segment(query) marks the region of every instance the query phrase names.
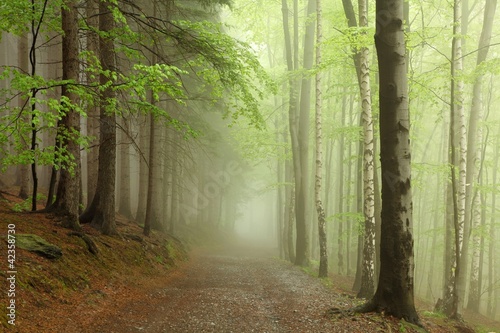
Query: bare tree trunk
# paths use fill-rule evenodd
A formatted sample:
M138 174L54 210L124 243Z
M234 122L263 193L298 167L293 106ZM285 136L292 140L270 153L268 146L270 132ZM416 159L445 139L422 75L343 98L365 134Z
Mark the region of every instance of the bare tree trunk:
M150 128L149 121L150 116L140 116L139 119L140 123L139 128L139 178L138 203L136 217L136 222L139 224L144 224L145 222L146 205L147 199L148 181L149 169L148 165L149 155L149 140L150 136L149 129Z
M338 155L337 161L338 165L337 170L338 179L337 192L337 214L338 218L337 235L337 271L340 276L344 273L344 259L343 252L344 248L343 243L343 225L345 220L344 217L344 164L345 140L345 135L342 133L339 140ZM344 129L346 125L347 94L347 90L344 86L342 97L342 102L341 125Z
M479 123L483 120L482 90L483 74L476 77L473 88L473 95L469 123L467 146L467 170L466 181L467 187L466 191L465 214L465 224L472 224L472 230L478 230L481 220L480 193L474 185L478 183L480 167L480 164L482 159L481 148L477 146L483 141L482 128ZM479 40L476 67L477 69L486 60L489 49L497 0L487 0L484 11L484 16L482 32ZM479 285L479 257L480 235L476 232L473 237L473 253L471 267L469 301L467 305L467 309L475 312L479 311L480 294ZM470 232L466 234L464 228L464 244L468 242L470 237ZM465 244L463 256L467 256Z
M119 147L120 156L119 161L119 165L120 173L118 187L119 185L119 193L118 212L128 219L132 219L131 203L130 166L130 140L129 138L130 132L128 124L128 120L121 118L121 141Z
M452 67L451 71L452 83L452 101L451 105L453 121L451 123L454 139L451 150L455 155L453 159L456 163L454 169L458 169L458 178L453 176L452 179L455 184L454 195L456 196L455 203L455 249L456 253L455 274L456 283L454 295L452 312L448 314L452 318L459 318L462 310L463 302L463 298L465 294L467 263L468 243L463 236L469 233L470 228L465 221L466 197L466 175L467 143L465 113L463 104L464 100L464 83L462 77L463 67L461 27L462 15L462 0L455 0L454 5L454 18L452 48ZM454 152L458 147L458 155ZM454 141L458 139L458 144Z
M360 49L360 69L359 82L362 110L363 135L364 139L363 167L364 219L363 272L362 273L361 288L357 296L367 298L372 297L374 290L374 271L375 237L374 200L374 168L373 157L374 153L373 124L371 104L370 78L369 67L369 50L367 46ZM368 27L368 13L366 0L359 0L359 23L360 27Z
M28 37L27 33L25 33L19 37L18 44L18 65L20 70L25 73L29 73L28 53L29 55L28 41ZM29 196L29 169L28 165L23 163L19 167L19 172L20 186L19 197L26 200ZM18 107L21 109L26 108L28 105L26 98L21 95L19 95L17 99ZM29 147L27 140L24 135L24 133L21 133L21 139L23 143L23 149L28 151ZM30 121L24 116L23 116L25 123Z
M495 214L491 214L489 229L489 238L490 236L488 254L489 258L488 273L489 281L488 279L487 317L494 318L496 311L496 300L493 299L496 298L498 288L495 288L496 266L497 261L495 257L496 239L496 224ZM499 167L500 151L500 133L498 133L494 155L492 183L497 184L497 172ZM496 207L496 193L494 190L491 196L491 206L492 208Z
M112 87L108 87L102 92L100 100L100 140L99 151L98 174L96 193L91 203L80 217L80 222L92 222L100 228L102 233L107 235L116 234L115 207L115 184L116 162L116 117L112 102L115 98L115 93ZM100 58L103 71L116 71L114 41L111 37L100 36ZM110 3L102 0L99 4L100 19L99 24L99 29L101 32L108 33L113 30L115 25ZM106 85L110 79L105 75L101 73L100 78L101 85Z
M293 170L294 177L290 175L289 179L294 181L294 187L291 191L291 197L295 198L295 196L297 189L297 174L300 169L300 162L298 153L299 149L298 144L297 93L297 84L296 80L292 75L298 66L298 23L296 17L298 9L297 8L297 0L294 0L294 51L292 54L292 43L289 28L288 10L287 0L282 0L282 7L283 23L285 42L285 55L287 64L287 68L289 76L289 109L288 113L289 129L292 150ZM289 244L289 257L295 261L295 252L292 245ZM296 210L296 200L294 199L292 206L287 210L287 214ZM287 233L287 240L293 234L293 230L288 224ZM290 214L287 223L294 220Z
M372 299L358 310L362 311L372 311L383 312L416 324L421 325L414 303L414 270L411 179L410 123L408 109L408 90L405 57L406 52L403 25L403 2L399 0L376 0L376 13L387 13L377 18L377 27L375 39L380 77L379 81L380 123L382 183L381 268L377 289Z
M321 78L321 74L319 71L316 75L316 112L315 116L316 140L316 159L315 182L315 197L318 222L318 227L320 254L319 277L328 277L328 259L327 248L326 223L325 214L321 198L322 176L322 117L322 101ZM322 13L321 0L316 0L316 9L317 15L316 19L317 23L316 56L316 66L319 67L321 63L322 24Z
M97 102L87 107L87 135L94 138L89 143L89 147L87 153L87 205L90 205L94 197L97 185L98 171L98 156L99 134L99 106ZM95 57L99 57L99 37L93 29L98 29L99 25L99 0L88 0L86 9L87 13L87 23L90 29L87 32L87 51L94 55ZM87 75L87 83L92 84L96 80L90 71ZM95 66L98 64L91 64L91 66Z
M153 213L154 195L154 186L155 162L156 164L155 157L156 153L155 148L155 124L154 115L150 113L150 124L149 157L149 165L147 195L146 207L144 227L143 232L145 236L149 236L153 225L153 219L154 211Z
M62 105L67 110L59 123L58 134L58 140L60 144L67 152L70 162L61 165L60 178L58 185L56 200L50 208L60 214L67 216L62 225L78 231L80 227L78 220L80 197L81 174L80 149L78 142L78 138L80 134L80 115L74 110L72 105ZM63 62L62 60L63 72L63 80L71 80L77 83L79 78L78 43L78 26L76 2L71 1L66 3L67 8L61 8L62 20L62 28L64 32L62 46ZM67 97L71 104L78 104L78 96L71 89L69 85L62 86L62 96Z

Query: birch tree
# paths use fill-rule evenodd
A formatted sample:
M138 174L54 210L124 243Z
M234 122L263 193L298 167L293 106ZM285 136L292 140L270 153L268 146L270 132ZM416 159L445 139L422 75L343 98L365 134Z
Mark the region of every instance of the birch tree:
M315 115L316 143L315 182L315 197L318 220L318 227L320 254L319 277L328 277L328 260L327 247L326 224L325 213L321 198L322 176L322 162L323 158L322 153L322 101L321 78L321 74L319 66L321 65L321 53L322 31L322 13L321 0L316 0L316 11L317 15L316 20L317 25L316 52L316 66L318 67L318 71L316 75L316 111Z
M363 187L364 201L363 210L364 218L363 257L361 287L357 297L369 297L373 295L374 289L375 231L374 206L374 164L373 160L374 146L370 83L369 60L370 55L367 45L360 48L359 68L359 82L362 110L363 138ZM366 0L359 0L359 24L362 29L368 27L368 13Z

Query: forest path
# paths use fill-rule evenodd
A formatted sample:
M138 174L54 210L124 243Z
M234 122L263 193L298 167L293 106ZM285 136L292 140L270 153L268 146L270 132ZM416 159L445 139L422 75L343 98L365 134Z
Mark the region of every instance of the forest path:
M175 276L170 279L166 286L148 295L146 299L129 304L119 317L110 318L93 328L94 332L118 333L155 332L293 332L354 332L351 319L346 321L347 326L332 321L324 315L330 307L348 307L349 297L341 296L324 286L320 280L308 275L299 268L273 257L268 252L250 248L228 248L223 251L197 252L187 264L180 268ZM366 333L366 328L358 331ZM379 330L367 330L374 333Z

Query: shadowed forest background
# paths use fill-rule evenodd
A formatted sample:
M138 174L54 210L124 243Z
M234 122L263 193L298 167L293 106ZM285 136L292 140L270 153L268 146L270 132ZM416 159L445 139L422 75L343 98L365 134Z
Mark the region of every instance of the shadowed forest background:
M500 316L500 275L498 217L500 134L500 83L500 27L496 10L497 0L397 1L398 17L386 1L250 0L79 1L71 0L0 0L0 191L15 191L24 201L14 206L17 211L40 210L62 216L64 226L79 232L88 223L105 235L118 235L115 214L139 224L145 236L162 232L188 243L203 233L217 233L275 247L280 258L317 269L320 277L332 272L353 278L356 295L370 300L376 294L382 257L392 257L381 249L381 243L402 254L393 273L404 272L412 278L406 287L402 313L388 312L418 324L418 317L413 315L413 296L435 305L435 310L457 320L466 311L498 320ZM393 202L395 195L403 200L391 206L402 214L383 227L383 202ZM382 35L395 27L397 44ZM398 140L381 139L382 133L396 133ZM384 113L380 110L397 104L398 110Z

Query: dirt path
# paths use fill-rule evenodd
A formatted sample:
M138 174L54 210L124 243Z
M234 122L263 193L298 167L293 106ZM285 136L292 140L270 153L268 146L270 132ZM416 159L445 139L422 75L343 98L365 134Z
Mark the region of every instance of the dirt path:
M325 315L330 308L348 309L352 306L353 299L347 295L339 294L328 288L318 279L308 275L299 268L288 263L254 251L231 249L225 253L201 253L194 255L190 262L178 270L166 280L164 286L133 302L117 306L112 316L94 318L86 327L73 330L66 330L65 333L129 333L146 332L191 333L206 332L223 333L269 332L312 333L329 332L350 333L397 332L400 328L397 320L375 314L333 317ZM449 332L436 327L432 332ZM416 332L412 329L405 328L405 332Z
M118 333L152 332L308 332L353 332L355 331L334 329L334 323L324 316L327 309L336 306L346 306L345 302L322 285L321 281L306 274L298 268L276 259L251 256L233 249L231 255L215 254L198 254L170 281L166 287L148 295L149 303L144 300L129 305L121 317L113 318L92 328L94 332Z

